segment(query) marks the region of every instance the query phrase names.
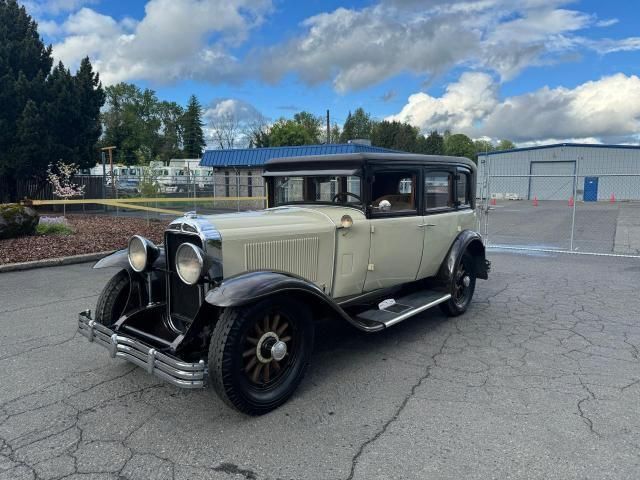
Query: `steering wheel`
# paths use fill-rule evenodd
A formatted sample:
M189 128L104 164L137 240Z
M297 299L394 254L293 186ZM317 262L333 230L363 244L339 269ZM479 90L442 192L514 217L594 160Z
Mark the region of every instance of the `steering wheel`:
M344 199L346 202L346 196L350 196L361 202L362 202L361 198L357 195L353 193L349 192L340 192L336 194L335 194L332 200L332 202L336 203L336 200L340 197L345 197Z

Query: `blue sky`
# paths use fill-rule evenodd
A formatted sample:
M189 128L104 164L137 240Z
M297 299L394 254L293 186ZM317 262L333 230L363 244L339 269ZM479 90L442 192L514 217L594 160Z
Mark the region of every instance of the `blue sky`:
M88 54L106 83L126 81L156 90L160 98L183 103L194 92L206 107L209 119L232 115L245 122L259 114L271 120L305 109L321 116L330 108L333 120L341 124L349 111L361 106L378 119L388 118L411 122L427 133L430 129L461 131L475 138L511 138L522 145L561 140L595 142L636 143L640 142L640 6L628 1L512 0L379 0L375 1L201 0L24 0L27 9L36 17L45 40L54 46L54 56L73 68Z

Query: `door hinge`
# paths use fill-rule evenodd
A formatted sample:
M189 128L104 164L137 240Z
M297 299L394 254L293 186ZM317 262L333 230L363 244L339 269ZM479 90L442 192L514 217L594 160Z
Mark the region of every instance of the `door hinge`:
M368 271L374 271L375 266L373 265L375 264L371 263L369 264L368 265Z

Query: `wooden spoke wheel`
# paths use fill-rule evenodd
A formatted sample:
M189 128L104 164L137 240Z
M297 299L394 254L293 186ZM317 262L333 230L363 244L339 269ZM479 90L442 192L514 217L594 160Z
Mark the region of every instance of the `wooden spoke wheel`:
M251 305L225 309L218 320L212 335L209 351L209 376L213 388L226 403L245 413L256 415L265 413L284 403L293 393L303 377L313 348L314 326L309 308L301 301L280 296L263 300Z
M249 328L248 334L244 337L245 348L242 354L244 361L244 371L252 384L260 388L269 386L285 375L289 366L295 359L295 353L296 343L293 337L300 331L295 328L295 320L287 318L281 313L277 311L265 314L264 319L256 319L253 328Z

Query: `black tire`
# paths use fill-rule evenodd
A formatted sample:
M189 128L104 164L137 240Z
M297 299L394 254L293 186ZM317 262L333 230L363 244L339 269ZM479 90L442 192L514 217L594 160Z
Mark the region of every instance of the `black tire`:
M449 288L452 297L446 302L441 303L439 306L442 312L446 315L452 317L458 316L465 313L472 299L475 290L476 278L473 259L469 252L465 252L456 266ZM464 276L469 276L468 285L465 285Z
M208 358L209 377L216 393L230 406L248 415L262 415L285 403L295 391L304 376L313 348L314 336L314 326L309 308L297 300L279 297L265 299L251 305L224 309L212 334ZM281 340L287 344L287 355L279 361L260 350L260 345L266 345L269 334L279 334L274 339ZM252 345L256 345L255 350L262 352L262 361L258 357L258 353L254 354Z
M95 314L95 321L105 326L109 326L116 322L124 312L130 292L130 276L126 270L121 270L109 280L101 293L97 302Z

